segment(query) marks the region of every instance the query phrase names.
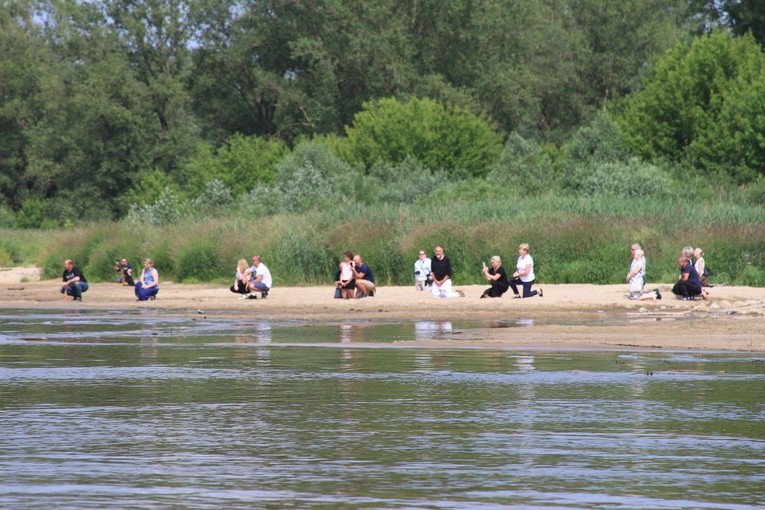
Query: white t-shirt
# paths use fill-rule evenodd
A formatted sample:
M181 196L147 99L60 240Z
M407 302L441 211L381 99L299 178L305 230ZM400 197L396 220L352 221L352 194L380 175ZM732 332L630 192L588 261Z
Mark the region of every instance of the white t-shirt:
M522 282L530 282L535 280L535 276L533 268L533 261L532 257L528 254L524 255L526 256L520 257L519 256L516 267L518 273L523 273L526 269L527 266L531 265L531 270L528 275L524 276L520 278Z
M272 277L270 271L265 264L261 262L259 266L256 268L257 272L257 276L262 276L261 281L264 284L270 289L272 286Z

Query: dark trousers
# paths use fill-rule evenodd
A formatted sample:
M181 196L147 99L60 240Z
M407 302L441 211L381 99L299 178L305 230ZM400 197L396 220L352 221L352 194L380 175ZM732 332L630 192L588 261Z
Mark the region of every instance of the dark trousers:
M693 285L686 281L679 280L674 286L672 290L673 294L684 297L693 297L701 294L702 291L700 286Z
M122 273L122 278L123 283L125 283L130 286L134 286L136 284L135 283L131 275L126 272L128 271L123 270Z
M517 287L518 284L522 285L523 289L523 293L522 297L525 298L532 297L537 295L537 291L532 291L531 288L534 282L535 281L525 282L521 281L520 278L516 277L511 280L509 286L513 291L515 295L519 294Z
M230 287L230 291L236 293L243 294L247 294L250 292L247 288L247 283L242 280L237 280L237 285L238 289L237 291L233 285Z
M491 287L485 290L484 293L487 297L496 298L500 297L507 292L509 286L508 282L491 281Z

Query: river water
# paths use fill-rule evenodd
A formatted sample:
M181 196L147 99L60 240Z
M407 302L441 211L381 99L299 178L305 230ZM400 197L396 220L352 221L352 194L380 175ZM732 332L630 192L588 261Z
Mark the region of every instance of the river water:
M396 343L403 340L458 337L465 324L341 322L329 325L251 320L184 319L151 311L78 313L0 310L0 508L509 508L762 508L765 504L765 366L762 354L490 349L406 348ZM520 321L513 326L534 327L533 321Z

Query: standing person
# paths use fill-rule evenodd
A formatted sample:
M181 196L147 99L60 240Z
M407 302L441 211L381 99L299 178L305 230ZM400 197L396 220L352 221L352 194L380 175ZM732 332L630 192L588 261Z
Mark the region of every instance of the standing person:
M543 297L543 293L542 289L531 291L531 287L535 281L534 264L532 257L529 254L529 245L525 243L521 243L518 251L519 255L516 266L516 270L513 274L513 278L508 285L512 288L515 298L526 298L536 296ZM520 284L523 288L523 292L522 297L519 293L517 287Z
M351 267L355 279L356 291L356 299L375 295L375 289L376 289L374 276L370 268L367 263L363 261L360 255L355 255L352 262Z
M445 298L464 297L464 293L460 290L452 291L452 266L449 258L445 255L442 246L435 246L435 255L431 262L431 267L432 271L430 278L432 282L431 291L433 298Z
M122 281L122 285L125 286L129 285L131 287L135 285L132 275L133 266L128 261L126 258L122 258L120 266L121 266Z
M485 290L483 294L479 297L484 298L497 298L502 296L509 289L509 282L505 270L501 264L501 258L495 255L491 257L491 268L487 268L485 264L483 265L482 272L484 279L490 283L491 287Z
M651 291L644 291L645 280L644 277L645 259L643 251L639 247L639 245L633 245L632 250L633 259L631 263L630 269L626 276L627 281L629 284L629 298L634 300L661 299L661 294L658 288Z
M431 259L427 257L425 250L419 250L418 260L414 264L414 277L416 290L420 291L424 290L424 287L430 283L429 278L431 271Z
M153 260L150 258L146 258L144 264L144 268L141 274L140 280L135 284L135 294L138 301L154 300L159 290L159 278L157 270L153 266Z
M253 256L252 261L253 265L247 270L248 279L249 279L247 287L250 292L261 292L261 299L266 299L272 286L272 277L270 271L264 263L262 263L260 256ZM256 295L252 294L248 297L251 299L256 299Z
M678 261L680 269L680 274L677 282L673 287L672 292L684 300L692 300L700 294L706 300L706 296L703 295L698 274L695 268L686 257L681 256Z
M60 293L65 294L64 300L67 300L67 296L72 296L75 301L82 301L82 293L88 290L89 286L85 277L81 270L75 266L72 260L68 259L64 261L64 269L62 277L63 284L60 289Z
M340 262L339 278L337 282L337 287L341 289L341 299L350 299L354 297L355 291L355 280L353 275L352 264L354 256L352 252L346 251L344 254L344 262Z
M235 279L234 283L230 288L230 292L241 294L240 299L244 299L249 292L247 285L246 274L248 267L245 259L239 259L237 265L235 275Z

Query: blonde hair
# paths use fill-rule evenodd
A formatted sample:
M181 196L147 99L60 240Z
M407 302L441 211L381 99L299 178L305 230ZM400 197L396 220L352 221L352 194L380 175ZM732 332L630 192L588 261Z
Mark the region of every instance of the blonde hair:
M491 257L491 262L492 262L496 261L500 266L501 264L501 257L496 255Z
M527 243L523 243L519 245L519 249L524 250L527 252L529 251L529 246Z
M237 264L237 270L242 274L247 270L248 266L247 262L244 258L240 259L239 260Z

